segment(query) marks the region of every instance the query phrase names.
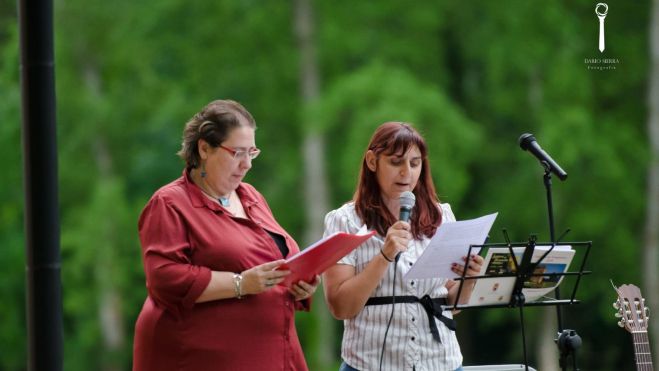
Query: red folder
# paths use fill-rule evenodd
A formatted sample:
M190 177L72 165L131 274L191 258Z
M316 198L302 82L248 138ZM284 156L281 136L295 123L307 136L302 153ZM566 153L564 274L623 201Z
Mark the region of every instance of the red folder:
M308 247L299 253L287 259L285 263L278 267L277 270L290 270L291 272L279 285L289 287L301 280L307 282L313 282L316 275L320 274L374 235L376 231L372 231L365 234L351 234L343 232L339 232L321 240Z

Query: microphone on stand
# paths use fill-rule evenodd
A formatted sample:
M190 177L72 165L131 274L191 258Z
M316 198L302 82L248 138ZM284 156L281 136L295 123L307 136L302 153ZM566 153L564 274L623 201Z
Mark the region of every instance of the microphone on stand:
M520 136L518 140L520 146L523 150L528 151L536 157L543 165L547 170L553 173L562 181L566 179L568 175L540 146L533 135L528 133L525 133Z
M412 210L415 204L415 195L410 191L406 191L400 194L399 201L400 205L399 214L399 220L409 222ZM401 253L400 251L395 258L395 262L397 263L400 257Z

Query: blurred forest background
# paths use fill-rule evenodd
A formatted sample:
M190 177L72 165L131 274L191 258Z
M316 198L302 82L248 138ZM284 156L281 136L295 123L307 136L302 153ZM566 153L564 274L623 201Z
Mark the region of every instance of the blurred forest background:
M532 232L549 241L543 172L537 161L517 146L518 136L530 131L570 175L566 182L552 179L557 235L570 228L566 241L594 241L586 268L594 273L583 278L577 296L582 303L563 308L564 327L577 330L584 341L576 356L582 370L633 370L631 335L618 327L611 303L617 298L609 282L638 284L657 309L657 260L659 135L657 86L659 58L658 0L608 0L605 52L597 50L599 22L595 13L596 1L503 0L499 1L273 1L233 0L199 1L161 0L156 2L55 0L54 7L65 364L65 370L130 370L134 322L146 295L136 224L141 209L155 189L181 175L183 164L176 156L184 123L207 102L224 97L242 102L258 121L257 144L263 151L246 179L264 194L278 220L303 245L322 237L322 216L351 198L362 154L374 127L387 120L412 121L429 142L433 175L442 201L451 203L459 220L499 211L490 242L503 242L503 227L514 241L525 241ZM20 65L16 2L0 1L0 155L4 168L0 185L0 299L0 371L26 370L25 267L20 98ZM458 330L466 365L523 362L519 313L514 309L467 310L458 316ZM312 312L297 314L299 332L311 370L334 370L338 365L342 323L330 318L319 292ZM556 317L554 309L534 307L524 311L530 362L540 370L557 370ZM611 70L589 69L593 58L617 59ZM659 339L656 329L650 336L656 360ZM657 33L651 53L651 27Z

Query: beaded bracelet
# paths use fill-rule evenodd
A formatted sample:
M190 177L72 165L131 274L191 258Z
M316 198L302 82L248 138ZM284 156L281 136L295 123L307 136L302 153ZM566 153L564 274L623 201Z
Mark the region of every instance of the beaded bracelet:
M241 289L242 278L243 278L241 274L235 273L233 276L234 287L236 298L241 299L242 297L242 287Z

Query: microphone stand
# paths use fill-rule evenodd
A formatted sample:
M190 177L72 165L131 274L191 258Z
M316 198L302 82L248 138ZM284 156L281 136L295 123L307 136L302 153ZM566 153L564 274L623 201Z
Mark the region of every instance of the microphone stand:
M563 371L567 371L567 358L572 355L573 367L573 371L578 371L576 360L576 350L580 347L582 342L580 337L575 330L567 329L563 329L563 320L561 306L557 304L556 311L558 328L557 337L555 340L560 352L559 365ZM542 160L542 164L545 170L543 179L546 193L550 238L552 243L552 250L557 242L555 234L552 193L551 170L550 164ZM560 300L560 291L558 285L555 289L555 299Z

